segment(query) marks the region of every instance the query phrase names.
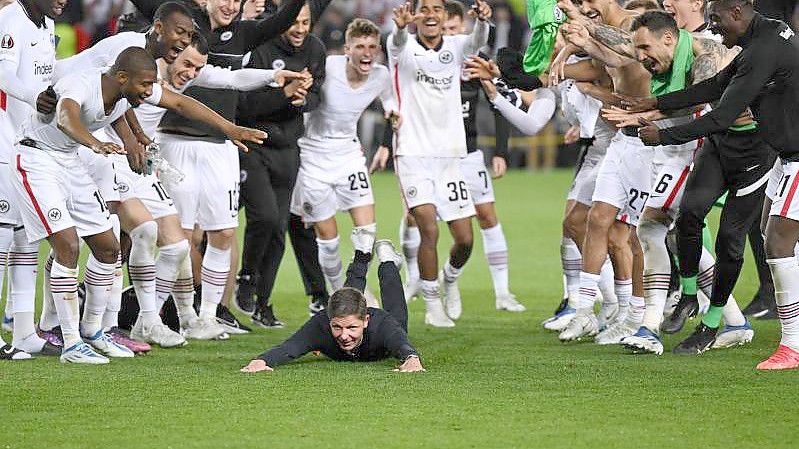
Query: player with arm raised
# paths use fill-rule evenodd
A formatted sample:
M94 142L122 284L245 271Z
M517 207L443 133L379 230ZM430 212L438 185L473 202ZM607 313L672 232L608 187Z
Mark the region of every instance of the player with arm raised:
M395 29L388 38L389 63L395 82L394 88L403 122L395 138L395 166L405 204L415 219L421 233L421 242L418 259L422 291L427 307L425 322L436 327L453 327L454 323L445 313L437 280L438 260L436 245L438 238L437 218L447 222L454 239L454 244L443 270L444 287L455 283L471 252L473 240L471 218L475 212L460 166L460 159L466 155L466 140L460 100L460 79L464 60L486 43L488 32L487 20L491 12L487 4L477 0L477 20L471 36L444 36L442 26L447 16L442 0L422 0L416 13L408 3L394 10ZM417 26L417 35L410 34L406 28L414 21Z
M357 135L356 125L361 114L375 99L380 98L386 115L394 117L398 122L397 107L393 95L388 68L374 64L380 51L379 28L366 19L354 19L346 29L344 55L327 56L325 68L325 81L321 88L322 100L318 108L308 114L305 124L305 135L297 141L300 148L300 165L294 202L301 209L292 211L315 228L319 250L319 262L332 291L340 289L344 283L335 213L339 210L348 211L353 221L352 240L354 249L366 253L371 253L376 231L373 196L363 151Z
M621 342L635 350L660 354L664 350L658 336L667 293L670 264L664 242L669 227L679 213L678 224L685 221L688 216L697 216L697 209L693 204L699 197L707 208L699 220L696 230L700 229L702 220L719 195L702 197L707 183L696 184L698 180L712 177L708 162L715 152L715 141L705 141L705 148L699 155L708 155L694 161L694 151L672 152L670 159L664 164L657 178L638 231L645 250L646 310L643 323L634 336L625 338ZM675 19L667 12L653 11L641 15L633 22L631 39L639 59L653 74L653 82L671 83L673 89L689 83L697 84L715 75L738 54L739 48L729 50L714 40L693 36L685 30L679 30ZM680 254L680 266L683 276L683 286L693 282L693 289L685 291L675 311L663 327L663 332L672 333L680 330L684 321L691 313L695 314L699 307L696 297L698 284L709 298L714 293L729 296L734 284L734 265L724 255L727 242L728 217L735 223L745 224L746 220L732 219L734 215L724 214L719 240L719 262L716 266L709 251L694 246L692 254ZM726 147L748 148L752 157L769 159L768 148L758 140L756 126L747 112L738 121L737 125L721 135ZM751 341L753 332L734 299L730 298L723 310L726 327L717 347L737 346ZM748 203L747 209L762 202L762 189L746 189L750 183L766 176L770 167L761 167L760 171L754 170L738 183L730 185L737 193L730 199L731 207L740 200ZM617 112L608 116L624 124L635 123L640 120L653 120L666 115L658 112L634 115L618 109L610 109ZM694 348L677 345L675 352L696 352ZM692 163L701 173L689 176ZM684 202L689 205L689 209L683 212L679 206ZM745 238L746 229L735 229L741 233L741 239ZM694 179L689 192L686 179ZM698 244L702 242L698 236L693 241ZM686 113L677 111L674 116Z
M169 347L183 345L183 337L171 331L159 321L157 311L171 293L174 297L184 334L187 338L198 339L217 338L220 334L218 327L202 325L193 307L193 281L188 253L189 244L182 232L177 214L170 197L155 174L136 174L122 155L111 155L121 203L118 210L123 230L131 236L132 245L129 261L130 275L140 307L139 318L133 326L131 337L137 340ZM303 76L295 72L251 69L231 70L207 65L208 47L204 37L197 33L187 48L181 52L176 60L168 64L163 58L157 61L163 88L181 93L191 86L245 90L255 89L273 82L281 84L287 79ZM158 124L167 110L157 106L145 104L135 109L136 122L130 124L135 131L134 145L139 144L146 146L152 143L149 136L155 136ZM94 135L99 139L101 135L120 145L124 141L110 125ZM155 257L155 246L159 247L159 255Z
M4 7L0 12L0 162L4 170L0 179L0 259L0 285L8 262L9 292L6 310L9 312L13 346L33 354L56 355L60 353L57 347L37 335L33 319L35 300L36 271L39 245L29 243L23 224L19 205L12 182L13 148L17 132L22 124L34 113L51 113L55 106L52 90L56 40L52 18L60 15L65 5L64 0L22 0Z

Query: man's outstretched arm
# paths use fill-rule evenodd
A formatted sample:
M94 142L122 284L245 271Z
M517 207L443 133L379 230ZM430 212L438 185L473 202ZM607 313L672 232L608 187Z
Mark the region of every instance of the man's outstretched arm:
M242 372L249 372L270 371L276 366L287 363L321 347L324 336L322 332L323 325L319 320L327 320L326 314L318 314L309 320L289 338L279 345L268 350L252 360L248 365L241 369Z

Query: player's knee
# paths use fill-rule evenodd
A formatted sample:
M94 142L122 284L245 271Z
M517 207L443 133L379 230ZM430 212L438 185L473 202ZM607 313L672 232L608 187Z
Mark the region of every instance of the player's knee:
M595 233L599 232L603 233L607 233L615 218L614 216L610 216L603 211L599 209L592 208L589 212L588 219L588 233Z
M175 243L163 246L159 248L159 257L168 261L176 266L188 256L190 249L189 241L185 239Z
M116 263L120 250L119 242L115 239L105 243L99 247L94 249L92 252L95 258L99 261L103 263L109 264Z
M453 236L454 243L460 248L466 251L471 251L473 244L474 238L472 232L462 232L464 233L457 234Z
M497 225L498 221L495 213L489 213L485 214L477 214L477 220L479 225L481 229L489 229L494 227Z
M158 226L156 222L151 220L152 221L147 221L134 228L129 234L134 245L145 245L149 248L154 246L158 237Z

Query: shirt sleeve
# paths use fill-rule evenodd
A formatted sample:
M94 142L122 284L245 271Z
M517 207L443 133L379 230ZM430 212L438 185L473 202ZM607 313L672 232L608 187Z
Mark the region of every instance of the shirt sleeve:
M487 21L480 20L476 20L471 34L467 38L463 50L463 57L464 59L477 54L480 48L486 45L488 41L489 27Z
M556 102L554 93L548 89L540 89L536 91L536 97L529 107L527 113L512 104L504 97L498 94L494 99L492 103L496 108L509 122L526 135L535 135L543 129L552 117L555 111Z
M246 69L232 70L211 65L205 65L198 76L191 84L191 86L220 89L227 89L243 91L247 91L257 89L266 86L274 81L275 70L251 69Z
M684 125L660 130L660 142L665 145L686 143L715 132L723 131L731 126L739 115L751 104L775 72L777 63L774 53L775 49L763 48L751 48L747 55L739 59L735 72L724 90L720 100L713 110L699 118Z
M383 345L392 356L402 361L411 355L418 355L418 353L408 340L407 334L393 317L389 317L384 318L379 330Z
M277 346L273 347L257 357L257 358L265 361L269 367L274 367L289 362L302 356L313 350L321 348L324 337L319 319L327 319L326 314L318 314L306 322L303 326L284 342Z
M385 72L385 80L382 91L381 91L379 96L383 110L387 112L392 111L398 112L399 108L395 97L391 83L391 77L387 70Z
M71 76L62 80L53 87L57 94L59 107L63 100L68 98L83 106L87 101L94 91L94 89L91 89L86 79L78 76Z
M304 4L306 0L286 0L275 14L258 21L242 21L238 22L239 32L244 33L244 39L245 51L250 51L262 44L280 35L291 27Z
M113 65L121 52L135 44L131 38L135 33L129 34L125 33L108 37L98 42L93 46L71 57L56 61L54 78L57 80L64 76L92 68L103 68Z
M161 100L163 93L163 87L157 82L153 84L152 91L151 95L145 98L144 101L149 104L156 106L158 106Z
M17 76L20 58L20 53L22 46L22 36L13 23L0 23L0 90L17 99L26 102L35 109L36 105L36 100L39 93L27 86L26 83Z

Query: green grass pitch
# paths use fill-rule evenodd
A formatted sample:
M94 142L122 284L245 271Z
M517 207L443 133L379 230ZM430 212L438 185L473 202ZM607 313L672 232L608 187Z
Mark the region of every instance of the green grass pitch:
M292 255L287 252L274 295L275 311L288 324L284 330L261 330L223 342L191 342L185 349L155 350L149 355L98 367L60 365L56 359L38 358L29 362L0 364L0 448L44 447L65 448L276 448L325 447L406 448L413 447L522 448L761 447L765 448L798 447L796 388L799 372L759 373L753 367L777 347L779 323L755 321L756 339L749 347L707 353L698 357L628 355L620 347L599 347L591 343L560 344L556 336L543 330L539 323L551 313L562 293L558 245L564 194L570 182L569 170L542 173L513 172L496 183L499 215L509 241L511 287L529 310L521 315L494 311L493 292L478 232L474 252L461 280L465 313L454 329L441 330L424 327L421 300L410 304L410 333L429 371L413 375L393 373L394 362L363 364L335 363L313 356L263 375L242 375L237 370L265 348L282 340L307 318L307 305ZM375 175L379 236L396 241L401 205L393 175ZM744 306L758 286L754 268L749 260L735 291ZM350 258L348 217L339 216L344 256ZM451 241L445 231L441 239L441 255ZM670 349L687 331L665 340ZM369 284L377 290L373 272Z

